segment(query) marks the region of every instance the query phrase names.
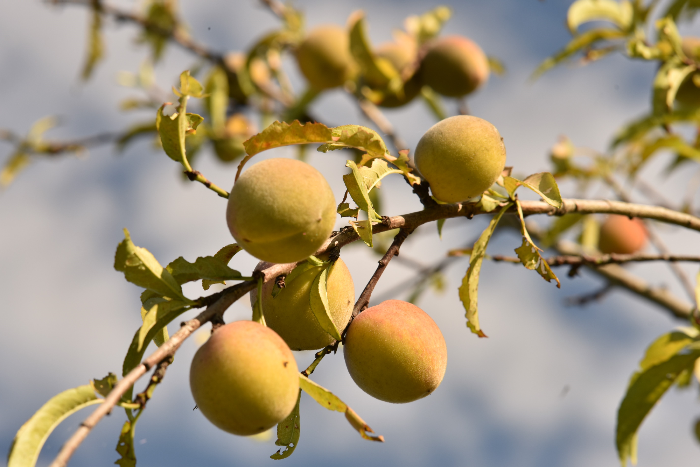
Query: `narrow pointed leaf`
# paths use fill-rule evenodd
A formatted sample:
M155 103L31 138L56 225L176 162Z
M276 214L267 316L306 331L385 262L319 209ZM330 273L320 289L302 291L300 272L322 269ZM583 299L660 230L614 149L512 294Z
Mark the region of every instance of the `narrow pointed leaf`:
M367 37L364 12L360 11L355 11L348 21L349 25L349 31L350 51L362 74L369 82L376 83L376 87L385 87L393 80L398 80L399 87L401 84L401 79L398 71L387 60L378 60L372 51L372 48Z
M0 187L4 188L10 185L16 177L23 169L27 167L31 160L29 155L23 152L17 152L10 157L0 173Z
M460 299L466 311L467 325L472 332L480 337L487 337L485 333L480 329L477 304L478 300L478 287L480 270L486 251L489 241L497 225L501 218L512 205L512 203L508 203L491 220L488 227L484 230L472 249L469 267L458 290Z
M127 281L144 288L149 289L165 297L178 298L188 301L184 296L180 285L173 277L167 269L163 268L160 264L150 252L144 248L135 246L131 240L128 230L124 228L125 240L118 245L115 257L114 268L118 271L123 272Z
M88 384L64 391L53 397L40 408L18 431L10 448L7 467L31 467L35 465L42 447L49 435L61 421L81 409L103 401L97 397L92 385Z
M530 236L526 228L522 209L519 201L515 201L521 225L521 230L523 237L523 242L521 246L515 249L515 251L522 264L528 269L537 271L547 282L555 281L558 288L561 287L560 281L551 269L551 268L541 254L542 250L535 245Z
M86 60L82 72L82 79L87 80L91 75L94 70L95 65L104 57L104 44L101 31L102 25L102 19L98 1L93 1L92 11L92 17L89 34L88 43L88 50Z
M310 294L310 307L320 326L325 331L339 342L342 338L339 331L333 322L331 316L330 308L327 295L327 280L331 266L323 269L316 277L311 285Z
M692 347L688 353L676 354L668 359L633 375L632 380L618 410L616 436L616 444L621 465L625 467L629 459L635 465L637 458L636 441L639 428L643 421L654 406L666 392L672 386L683 371L693 365L696 359L700 358L700 350Z
M371 248L373 247L372 226L370 220L363 220L361 221L350 221L350 224L354 230L367 246Z
M298 444L300 437L300 406L301 388L297 400L295 407L289 415L277 425L277 439L275 442L275 446L283 446L285 450L280 449L269 458L277 460L284 459L292 455Z
M612 22L622 30L628 30L632 23L633 13L633 9L630 2L624 0L621 2L610 0L579 0L570 5L567 15L567 26L573 35L576 31L578 26L586 22L604 20Z
M228 264L235 254L236 254L243 249L236 244L231 244L224 247L217 252L213 257L225 265L229 265ZM218 283L222 284L226 282L222 280L220 281L216 280L202 279L202 286L204 290L208 290L210 286L214 284Z
M339 398L328 390L314 382L307 377L300 374L299 378L300 388L315 400L319 404L329 410L345 413L347 419L351 424L360 434L365 439L375 441L384 442L383 436L372 436L367 433L375 433L358 415Z
M131 421L126 421L121 430L116 449L121 458L114 462L121 467L136 467L136 459L134 445L134 432Z

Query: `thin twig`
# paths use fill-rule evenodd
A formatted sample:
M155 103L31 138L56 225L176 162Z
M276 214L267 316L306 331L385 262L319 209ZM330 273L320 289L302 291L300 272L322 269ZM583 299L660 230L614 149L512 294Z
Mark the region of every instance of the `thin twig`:
M73 453L96 425L105 415L109 414L114 406L118 404L124 394L151 368L157 365L163 360L173 356L185 339L215 315L224 311L232 304L255 287L256 281L245 281L226 290L230 291L221 297L218 301L210 306L193 319L186 322L179 331L135 368L120 380L104 400L84 421L73 435L64 445L50 467L65 467Z
M397 152L401 150L408 149L408 145L406 143L396 132L392 124L376 105L364 98L352 95L356 100L361 111L382 133L389 138Z
M184 173L190 181L196 181L201 183L205 186L211 190L215 192L221 197L228 199L230 194L210 181L205 177L200 172L196 170L189 171L185 170Z
M400 247L413 230L403 228L402 227L394 238L393 242L384 255L379 261L377 269L368 282L354 306L352 316L354 318L361 312L368 307L372 292L389 263L393 257L399 254Z
M584 306L590 303L595 301L599 301L603 298L614 289L614 285L611 283L607 283L602 287L598 290L584 295L569 297L565 300L566 305L571 306Z
M679 280L686 294L693 300L695 299L695 293L694 286L685 272L678 264L672 262L667 264ZM647 233L648 238L654 247L663 255L670 255L671 253L666 245L657 233L654 227L650 222L643 220ZM607 174L604 178L606 182L616 193L619 198L626 202L631 202L631 198L621 185L611 175Z
M606 254L594 256L585 254L580 256L576 255L563 255L551 257L546 259L547 263L552 267L563 266L576 266L580 265L593 266L601 266L609 264L623 264L633 262L650 262L654 261L675 262L700 262L700 256L680 255L663 255L641 254ZM494 262L501 262L520 263L520 258L500 255L486 256Z

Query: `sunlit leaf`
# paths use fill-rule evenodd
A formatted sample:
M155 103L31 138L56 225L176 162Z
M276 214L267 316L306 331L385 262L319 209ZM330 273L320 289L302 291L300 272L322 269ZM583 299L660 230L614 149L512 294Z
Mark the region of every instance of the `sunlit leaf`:
M150 3L146 16L148 23L152 28L143 28L143 32L139 42L150 44L152 51L153 62L158 62L162 56L169 37L177 25L176 10L176 2L169 0L157 0Z
M623 467L627 465L628 458L635 465L637 460L637 433L640 425L657 402L674 383L682 372L693 365L696 359L700 358L700 349L692 346L686 347L686 353L677 353L663 361L651 366L633 375L630 384L618 410L616 436L616 444L620 460ZM667 355L672 353L667 351Z
M416 183L420 184L421 178L411 173L413 170L409 164L408 150L400 150L399 153L399 157L396 158L387 154L384 158L390 162L398 168L406 178L412 187Z
M528 176L522 183L525 186L540 195L544 201L554 207L559 208L562 206L562 199L555 178L549 172L543 172Z
M134 445L134 432L131 421L126 421L122 427L116 449L121 458L114 462L121 467L136 467L136 459Z
M407 31L421 44L437 36L440 32L445 22L449 20L452 15L451 9L446 6L439 6L419 16L411 16L406 19L404 25Z
M573 35L580 25L587 22L603 20L611 22L624 31L628 30L632 26L633 12L633 8L631 2L624 0L620 2L612 0L576 0L569 8L567 15L567 26Z
M558 288L562 287L560 282L545 259L541 255L542 250L535 245L530 236L525 225L522 209L519 201L515 201L521 225L521 230L523 237L523 241L521 246L515 249L515 251L522 264L528 269L537 271L547 282L555 281Z
M155 298L150 300L143 306L148 310L143 319L143 324L135 334L126 355L123 363L122 374L126 375L141 362L146 349L148 345L158 333L174 319L189 309L190 305L184 302L177 300L168 300L161 298Z
M690 145L679 135L661 136L660 137L643 146L643 148L639 155L639 159L637 160L632 168L632 173L636 173L657 151L665 149L670 149L680 156L700 162L700 150Z
M92 380L91 384L95 392L103 397L107 397L108 395L117 383L118 379L116 375L110 372L105 378Z
M438 232L439 238L442 239L442 232L445 221L445 219L439 219L436 223L437 228Z
M138 247L131 241L130 235L128 230L124 228L125 239L118 246L116 251L114 267L116 270L124 273L126 280L140 287L152 290L165 297L178 298L188 301L184 296L180 285L173 277L167 269L163 268L160 264L150 252L144 248Z
M315 123L311 122L303 124L296 120L290 123L276 121L270 125L261 132L244 142L244 146L247 154L251 157L263 151L279 147L298 144L319 143L324 143L332 140L332 134L331 129L320 123Z
M601 28L587 31L574 37L565 47L553 56L546 59L541 63L532 75L531 79L536 79L545 72L568 58L578 52L590 46L599 41L608 40L621 39L625 37L626 33L617 29Z
M185 140L188 133L195 132L197 127L203 118L196 114L189 114L185 113L188 96L184 95L179 100L180 104L176 112L169 116L162 114L166 104L160 107L157 113L156 124L164 151L171 159L182 164L184 168L188 171L192 170L187 158Z
M102 19L99 2L96 0L92 0L92 17L89 32L87 57L82 72L82 79L87 80L91 75L95 66L104 56L104 44L101 31L102 25Z
M367 246L371 248L373 247L372 226L370 220L363 220L361 221L350 221L350 224L354 230Z
M85 407L103 402L97 396L92 386L88 384L64 391L53 397L47 402L26 422L22 426L17 433L10 448L7 467L32 467L36 464L41 448L50 434L60 422L72 414Z
M229 265L228 264L235 254L243 249L235 243L226 246L220 249L214 256L214 258L225 265ZM219 283L223 284L226 282L222 280L216 280L202 279L202 286L204 290L208 290L211 285Z
M660 115L667 112L672 109L676 94L680 86L687 76L688 76L696 70L696 65L685 65L679 57L664 62L657 72L656 76L653 83L652 108L653 115Z
M367 36L365 24L365 14L361 11L355 11L348 20L349 29L350 51L362 74L368 82L378 87L382 87L389 86L390 88L401 87L401 78L399 73L389 61L378 59L373 52ZM391 80L395 82L394 86L390 85Z
M686 121L693 123L700 123L700 108L689 110L677 110L661 115L648 115L641 118L622 128L617 134L611 144L612 149L620 145L620 144L638 140L652 130L656 129L661 126Z
M332 128L332 137L327 144L321 145L318 149L319 152L324 152L341 149L354 148L364 152L372 157L379 158L385 158L389 153L385 143L379 134L375 131L369 128L358 125L344 125Z
M487 58L489 66L490 71L494 73L495 75L500 76L504 76L506 73L506 68L502 61L496 57L492 56L488 56Z
M23 169L27 167L31 160L30 156L23 152L15 152L8 160L0 173L0 187L4 188L10 185L16 177Z
M269 458L279 460L291 456L298 445L300 437L300 406L301 388L297 400L295 407L289 415L277 425L277 439L275 442L275 446L283 446L284 452L281 448Z
M172 275L178 284L182 284L203 279L214 283L229 280L237 280L243 277L240 272L232 269L223 261L215 256L197 257L193 264L180 257L170 263L166 268Z
M211 126L214 132L223 132L226 124L226 116L229 98L229 88L227 75L223 68L217 66L213 67L207 79L205 91L207 95L204 99L204 103L206 107L210 120Z
M320 326L325 331L335 339L339 341L342 339L340 333L335 324L332 320L330 307L328 302L327 289L327 282L332 264L328 267L324 267L316 277L312 283L309 296L310 300L310 307Z
M485 333L480 329L477 304L478 300L478 287L480 271L489 241L498 223L507 210L511 207L513 203L507 203L491 220L488 227L484 230L472 249L469 267L458 290L460 299L466 311L467 325L471 331L481 337L487 337Z
M350 217L357 218L359 214L360 209L358 208L351 209L349 203L340 203L337 208L337 213L341 215L341 217Z
M375 432L349 407L339 398L328 390L300 374L299 378L300 388L315 400L319 404L329 410L345 413L346 418L349 422L360 434L365 439L375 441L384 442L383 436L369 435Z

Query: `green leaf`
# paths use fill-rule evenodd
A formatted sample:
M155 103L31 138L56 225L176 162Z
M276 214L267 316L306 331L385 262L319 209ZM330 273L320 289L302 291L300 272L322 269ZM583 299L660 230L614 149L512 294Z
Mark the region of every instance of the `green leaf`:
M439 219L436 224L437 226L438 234L440 239L442 239L442 232L445 221L445 219Z
M231 269L225 262L218 258L210 256L197 258L193 264L180 257L170 263L167 268L179 285L201 279L210 281L210 283L220 283L227 280L239 280L243 277L239 271Z
M15 153L10 157L0 173L0 187L4 188L10 185L17 175L26 167L27 167L31 160L30 156L26 153L21 151Z
M626 467L628 458L635 465L637 460L637 432L644 419L658 401L674 383L683 371L693 365L696 359L700 358L700 349L691 345L686 353L677 353L664 361L636 373L632 377L630 384L618 410L616 436L616 444L621 465Z
M181 73L180 78L180 86L179 90L174 90L179 97L184 96L189 96L197 98L201 98L205 97L204 88L198 80L190 75L190 70L186 70Z
M627 1L618 2L613 0L578 0L569 7L567 15L567 25L572 34L575 34L578 27L585 22L605 20L613 23L624 31L628 30L632 25L634 11L631 3Z
M364 439L382 442L384 441L383 436L369 435L374 432L359 416L338 397L323 387L314 382L307 377L300 374L299 378L300 388L315 400L319 404L329 410L345 413L346 418L350 423L360 434Z
M406 178L411 186L417 183L420 184L421 178L411 173L413 170L409 164L409 159L408 154L409 150L400 150L399 153L399 157L396 158L387 154L384 158L390 162L398 168Z
M103 397L107 397L108 395L117 383L118 379L116 375L110 372L105 378L92 380L91 384L95 392Z
M678 56L665 62L659 69L656 75L653 83L652 110L653 115L660 115L669 112L673 107L674 100L679 87L686 78L697 69L695 65L686 65Z
M92 19L89 32L88 49L86 60L82 72L82 79L87 80L91 75L94 70L95 65L104 57L104 44L101 33L102 23L101 8L98 0L92 0Z
M496 57L492 56L488 56L487 58L489 66L490 71L496 75L500 77L506 75L506 68L504 64L501 60Z
M350 217L357 218L359 214L360 209L358 208L351 209L349 203L340 203L337 208L337 213L341 215L341 217Z
M666 361L697 339L698 335L698 331L693 328L680 328L677 330L663 335L656 339L647 349L643 358L640 362L641 371L643 372L656 365ZM633 380L636 379L633 375Z
M426 104L433 115L438 121L442 120L448 117L447 113L445 112L441 97L433 90L428 86L423 86L421 90L421 96L423 100Z
M497 199L486 194L483 194L478 203L477 202L477 206L485 212L491 212L500 206L501 201Z
M214 132L219 133L225 131L227 107L228 108L229 95L228 78L226 73L223 68L219 66L214 66L208 77L206 85L206 91L207 97L205 97L204 102L211 122L211 126Z
M176 1L151 1L146 17L149 25L153 25L154 29L144 28L141 36L138 42L151 44L153 61L156 62L161 58L168 40L168 36L172 34L177 25L176 13L175 11Z
M320 267L307 259L299 264L286 276L284 281L285 287L289 285L303 274L308 271L315 268L319 268ZM275 284L273 287L272 293L273 299L280 293L282 289Z
M332 140L332 132L330 128L320 123L311 122L303 124L296 120L290 123L275 121L261 132L244 142L244 146L247 154L246 160L255 155L266 150L291 145L317 143L325 143Z
M671 149L680 156L700 162L700 150L686 143L684 139L679 135L661 136L660 137L643 146L638 159L632 167L632 174L637 173L646 162L658 151L664 149Z
M627 33L614 29L604 28L600 28L587 31L574 37L565 47L553 56L546 59L540 64L531 77L532 80L536 79L545 72L568 58L579 51L590 46L598 41L607 40L621 39L625 37Z
M161 298L153 298L143 306L148 310L143 319L143 324L135 334L131 344L124 359L122 373L124 376L140 364L146 349L148 345L162 329L173 320L192 307L188 304L178 300L169 300Z
M401 173L400 171L389 169L385 161L375 160L371 168L363 167L359 167L352 161L347 161L346 166L351 169L351 173L343 176L343 180L350 195L359 208L367 213L369 221L378 222L382 219L375 211L369 196L369 191L385 176L391 173Z
M507 192L511 200L514 199L514 194L518 187L522 185L521 181L513 177L509 176L503 176L503 185Z
M652 114L643 117L622 128L617 134L611 144L611 148L615 148L623 143L636 141L643 137L650 131L662 126L685 121L693 123L700 123L700 108L689 110L676 110L665 114L659 115Z
M360 221L350 221L350 224L354 230L367 246L371 248L373 247L372 228L371 222L368 220L364 220Z
M161 330L154 335L153 339L157 346L159 347L169 339L167 327L163 327ZM146 321L146 317L150 309L144 305L141 309L141 314L142 322L145 323ZM158 298L147 301L148 306L152 308L155 303L166 301L166 299L162 298Z
M200 115L186 113L187 95L183 95L179 100L180 104L174 114L167 116L163 114L165 104L158 109L156 120L156 124L163 148L167 155L173 160L182 164L187 171L193 171L187 159L185 140L187 134L196 132L196 128L203 119Z
M530 236L526 228L521 206L519 201L515 201L521 224L521 230L523 237L523 242L521 246L515 249L515 251L522 264L528 269L537 271L547 282L555 281L558 288L562 287L556 275L552 272L551 268L541 254L542 250L535 245Z
M477 304L478 300L478 287L480 270L486 251L489 241L498 223L507 210L511 207L513 203L508 203L494 216L490 222L488 227L484 230L472 249L469 267L458 290L460 299L466 311L467 325L471 331L481 337L487 337L485 333L480 329Z
M121 458L114 462L121 467L136 467L136 459L134 445L134 432L131 421L126 421L122 427L116 449Z
M213 257L225 265L229 265L228 264L235 254L236 254L243 249L235 243L226 246L220 249ZM211 285L218 283L225 284L225 281L212 280L206 279L202 279L202 286L204 290L208 290Z
M125 238L118 246L116 251L114 267L116 270L124 273L126 280L136 285L153 291L163 296L173 298L179 298L184 301L190 302L183 294L180 284L173 277L168 270L163 268L151 253L144 248L135 246L131 240L128 230L124 228Z
M327 284L328 276L332 267L332 263L327 267L323 268L321 272L315 278L311 286L310 293L310 308L322 329L338 341L342 340L341 334L332 320L330 308L327 295Z
M31 467L35 465L44 442L59 423L69 416L81 409L94 404L102 403L102 399L98 399L92 386L88 384L64 391L53 397L40 408L18 431L10 448L7 467Z
M547 172L543 172L528 176L522 183L525 186L540 195L545 202L556 208L561 208L562 204L562 200L557 183L553 175Z
M344 125L331 129L332 135L326 144L321 145L318 149L319 152L324 152L341 149L355 148L366 153L373 158L385 158L389 153L384 141L377 132L369 128L358 125Z
M388 60L382 60L377 58L372 51L367 35L365 25L365 13L359 10L352 14L348 21L349 27L349 31L350 51L362 74L368 82L377 87L383 87L387 86L392 89L402 86L400 74Z
M556 243L560 236L562 234L567 231L581 221L584 216L583 214L575 213L564 215L555 218L549 228L540 239L540 243L546 248L550 247Z
M446 6L439 6L419 16L411 16L405 19L405 24L406 30L415 37L419 44L421 44L433 38L438 36L444 24L449 20L452 15L451 9Z
M292 455L298 444L300 437L300 406L301 388L297 400L295 407L289 415L277 425L277 439L274 445L285 447L283 452L281 448L269 458L277 460L284 459Z

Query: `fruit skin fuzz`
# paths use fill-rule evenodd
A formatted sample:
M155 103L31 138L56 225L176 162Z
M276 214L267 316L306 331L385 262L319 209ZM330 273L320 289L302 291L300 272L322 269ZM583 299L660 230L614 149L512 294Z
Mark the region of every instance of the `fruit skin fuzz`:
M438 387L444 377L447 361L446 343L437 325L423 310L412 304L398 300L387 300L360 313L350 325L343 348L346 365L352 378L359 387L370 395L380 400L393 403L407 403L426 397Z
M506 149L498 130L490 122L474 116L458 115L443 120L429 128L419 141L415 150L415 164L423 176L429 183L434 197L441 201L452 203L464 201L480 195L492 185L503 171L506 160Z
M192 361L190 371L190 386L194 400L202 414L217 427L232 434L246 436L257 434L268 430L289 415L296 404L299 388L299 377L297 365L293 355L286 343L272 330L254 321L237 321L221 327L214 332L208 341L199 348Z
M321 173L310 165L297 160L277 158L260 161L244 171L232 188L228 202L226 216L229 229L239 246L258 259L274 263L288 263L300 261L315 253L332 232L336 217L336 204L332 189Z
M600 228L598 249L603 253L608 254L631 254L639 252L646 246L648 235L645 227L643 223L640 219L636 218L631 219L625 216L615 215L609 215Z

